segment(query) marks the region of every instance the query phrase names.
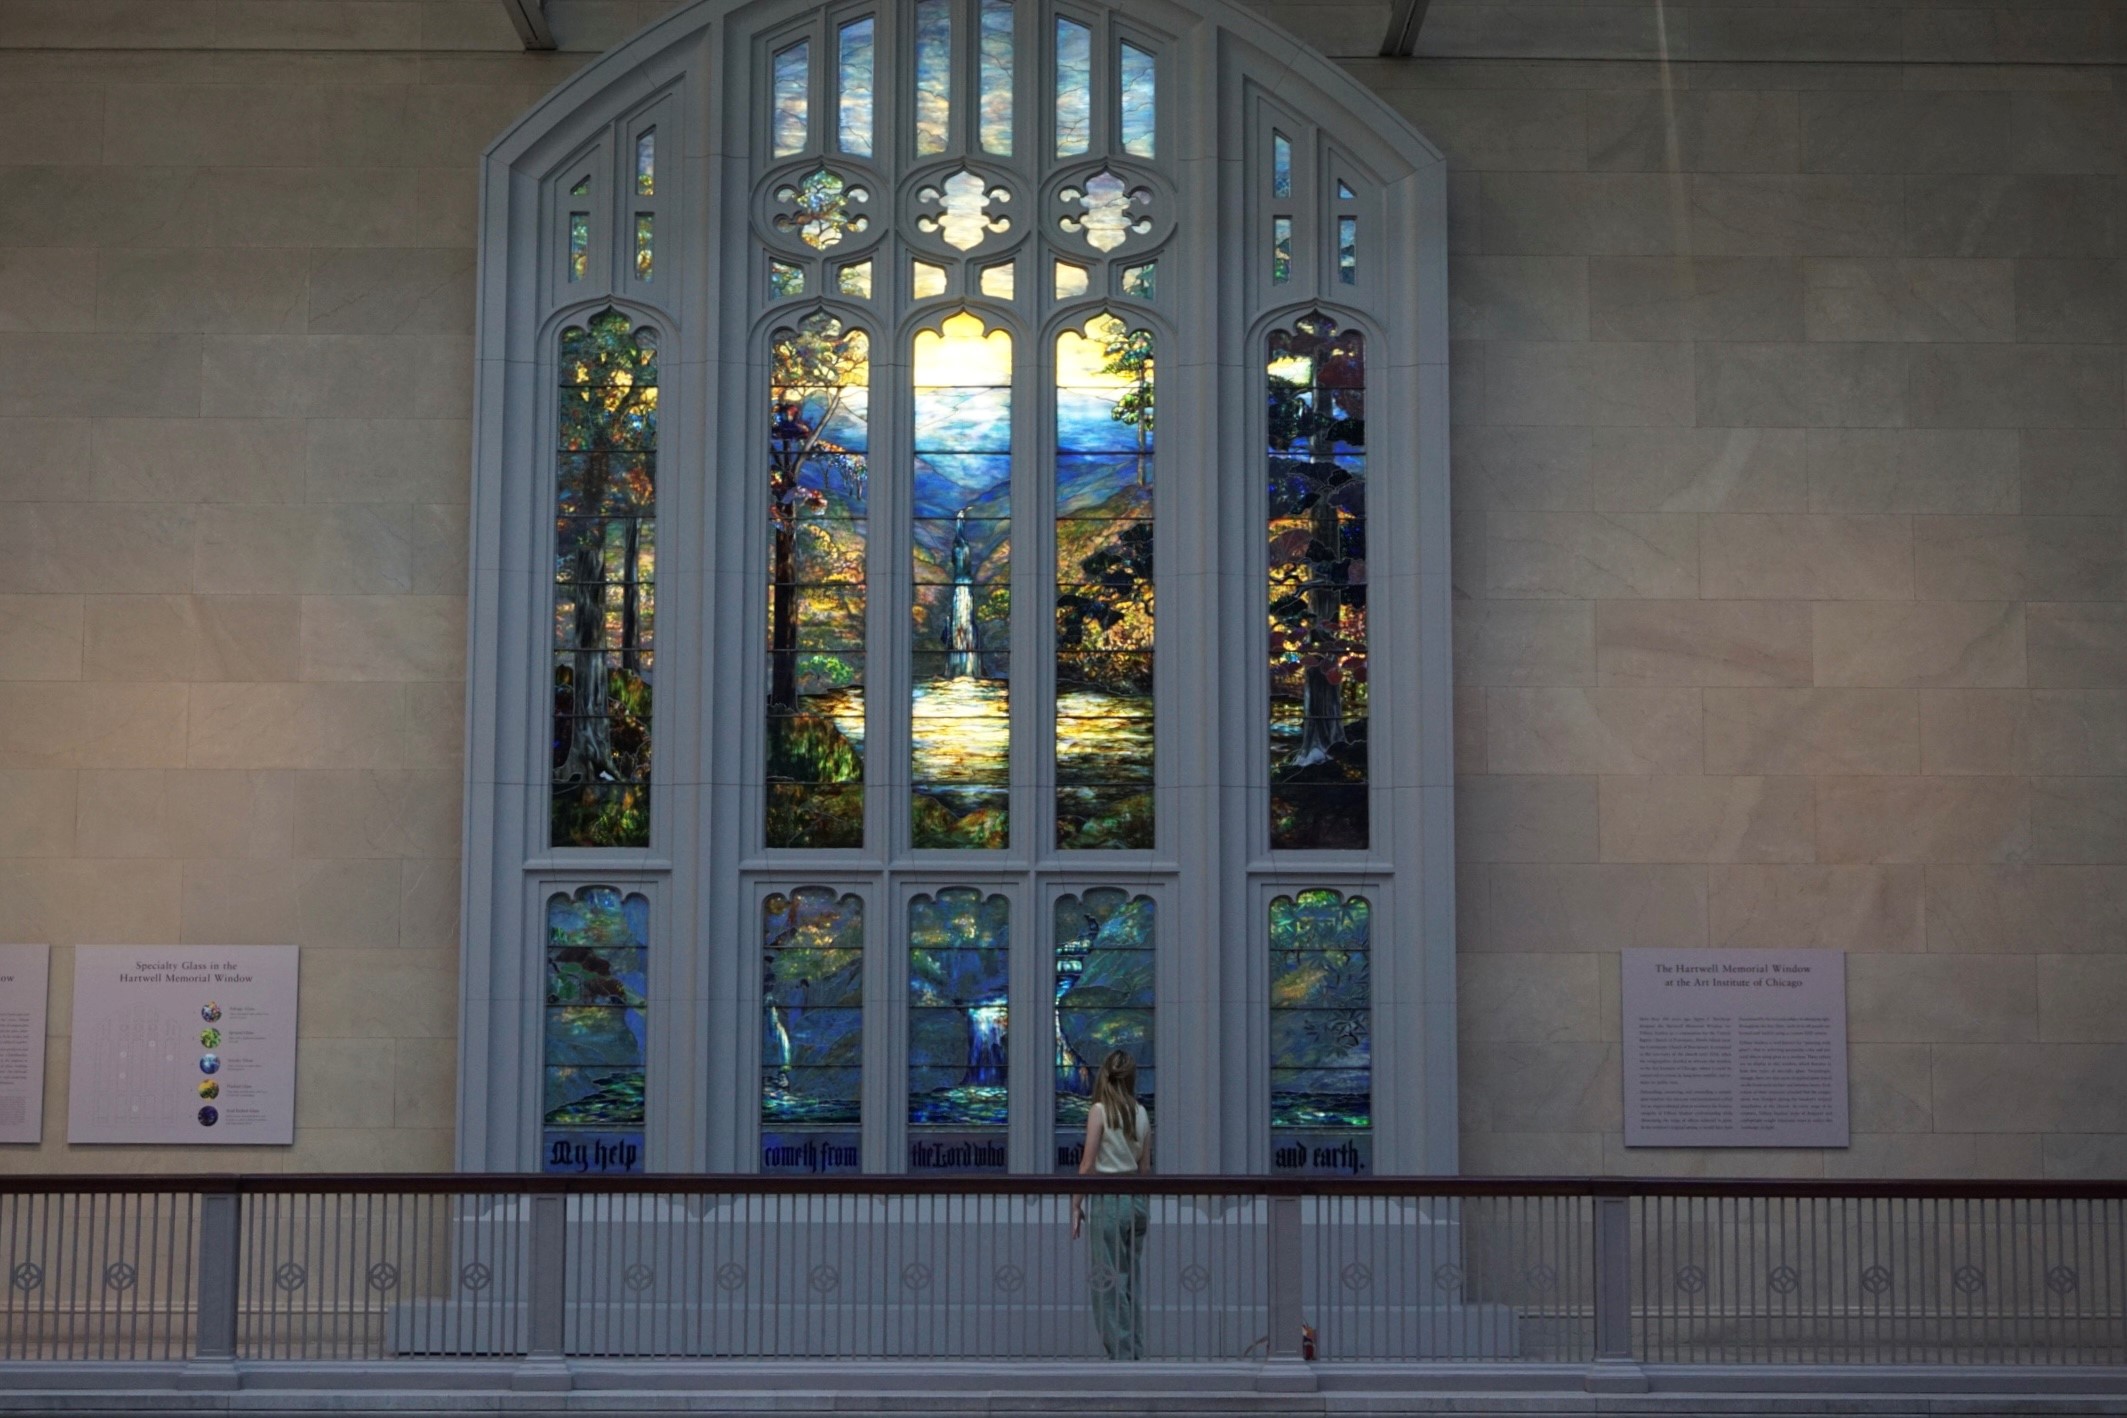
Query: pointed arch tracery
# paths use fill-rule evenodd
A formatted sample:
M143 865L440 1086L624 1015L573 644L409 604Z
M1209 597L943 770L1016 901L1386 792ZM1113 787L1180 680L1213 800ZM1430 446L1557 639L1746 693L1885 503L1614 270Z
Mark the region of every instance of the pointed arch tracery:
M1329 1153L1363 1167L1449 1164L1453 1129L1447 890L1443 307L1439 156L1348 78L1223 0L1145 0L1126 9L1071 0L856 0L820 6L701 0L586 69L489 152L476 517L475 674L467 881L469 1059L465 1116L469 1163L522 1166L553 1104L518 1068L540 1049L512 940L536 939L537 902L589 890L625 895L660 1027L634 1036L639 1145L598 1152L655 1167L1051 1167L1078 1067L1068 1041L1108 1037L1099 989L1032 986L1077 957L1061 922L1128 900L1131 1029L1163 1020L1162 1089L1217 1118L1175 1158L1210 1171L1289 1166L1272 1133L1312 1066L1269 1039L1300 975L1279 972L1279 911L1325 890L1372 905L1370 1009L1422 1007L1426 1021L1372 1064L1374 1106ZM979 947L983 989L926 994L924 983ZM882 949L828 957L848 944L867 918ZM1208 1013L1253 1010L1240 1031Z

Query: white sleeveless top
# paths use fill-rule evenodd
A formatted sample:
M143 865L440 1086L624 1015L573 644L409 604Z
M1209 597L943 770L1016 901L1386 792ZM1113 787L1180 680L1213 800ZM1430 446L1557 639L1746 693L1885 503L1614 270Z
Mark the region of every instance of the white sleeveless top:
M1129 1174L1137 1171L1150 1135L1150 1120L1142 1104L1136 1104L1136 1142L1132 1142L1121 1127L1115 1125L1103 1115L1104 1128L1094 1164L1094 1172L1104 1174Z

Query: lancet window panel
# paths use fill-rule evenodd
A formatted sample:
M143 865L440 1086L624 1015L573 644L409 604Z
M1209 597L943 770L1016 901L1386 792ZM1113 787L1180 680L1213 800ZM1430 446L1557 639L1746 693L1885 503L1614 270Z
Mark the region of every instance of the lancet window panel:
M651 905L646 895L614 886L595 885L549 893L543 904L543 1033L541 1092L542 1169L549 1172L614 1174L644 1171L647 1082L647 1022L649 1010Z
M1155 985L1157 954L1157 908L1154 898L1109 886L1058 895L1053 907L1054 971L1054 1165L1059 1172L1077 1172L1082 1157L1084 1134L1098 1074L1111 1054L1119 1050L1129 1054L1137 1070L1137 1098L1156 1119L1158 1064L1155 1042Z
M865 915L863 897L822 885L768 893L761 905L761 1042L760 1171L809 1175L856 1172L862 1167L862 1055L864 1012Z
M1288 1174L1361 1175L1373 1171L1373 905L1367 896L1313 887L1273 897L1268 907L1270 1151L1273 1171Z

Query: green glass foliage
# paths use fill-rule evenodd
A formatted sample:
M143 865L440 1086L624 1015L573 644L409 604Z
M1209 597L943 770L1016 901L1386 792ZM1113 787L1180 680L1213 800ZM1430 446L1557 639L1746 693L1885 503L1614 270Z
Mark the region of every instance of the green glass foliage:
M649 845L654 609L655 505L658 381L655 333L610 310L561 334L556 498L551 845L558 847L641 847Z

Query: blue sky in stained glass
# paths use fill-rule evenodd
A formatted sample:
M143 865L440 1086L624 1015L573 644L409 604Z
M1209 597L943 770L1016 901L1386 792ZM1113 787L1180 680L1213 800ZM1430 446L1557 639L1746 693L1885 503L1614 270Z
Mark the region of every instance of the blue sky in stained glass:
M1085 25L1059 17L1056 23L1055 122L1057 156L1068 156L1087 152L1090 146L1091 120L1091 31Z
M979 112L980 140L984 152L1009 157L1013 150L1013 96L1014 6L1011 0L984 0L980 14L981 46L980 101Z
M871 156L874 144L875 20L870 16L842 25L838 33L838 142L842 151L859 156Z
M926 155L945 152L949 141L951 90L951 10L948 0L918 0L916 7L916 55L915 112L917 153Z
M806 145L809 119L809 41L801 41L777 53L774 58L773 153L779 157L801 153Z
M1156 63L1153 55L1125 42L1121 47L1121 133L1123 150L1135 156L1150 157L1155 155L1156 111Z

